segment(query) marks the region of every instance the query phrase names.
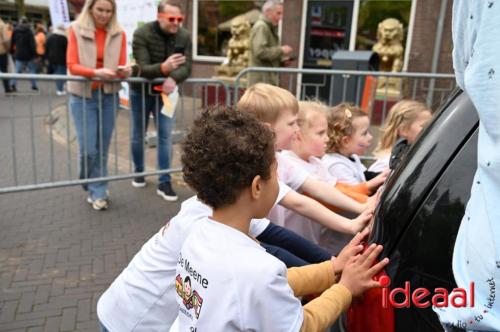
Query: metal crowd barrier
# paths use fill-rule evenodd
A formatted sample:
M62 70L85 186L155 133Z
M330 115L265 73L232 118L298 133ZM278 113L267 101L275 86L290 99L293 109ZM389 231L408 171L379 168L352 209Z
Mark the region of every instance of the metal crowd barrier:
M277 73L279 80L280 86L294 93L299 100L311 99L320 101L330 106L346 101L359 105L370 114L372 123L379 124L383 123L391 106L402 98L418 100L424 102L432 109L436 109L456 86L454 74L407 73L403 72L394 73L367 71L287 68L272 68L250 67L241 71L235 78L234 91L234 103L241 97L239 93L245 85L249 73ZM377 93L377 83L382 80L392 82L401 93L395 96L388 83L382 86Z
M174 153L171 169L158 169L156 151L148 146L155 146L154 119L150 119L145 149L146 169L143 173L135 173L132 160L131 147L132 128L131 123L131 111L127 105L113 108L116 123L109 151L108 162L108 176L100 178L79 177L78 145L75 138L69 103L69 95L59 97L55 92L55 84L57 80L82 82L88 85L93 81L81 77L58 75L29 75L0 73L0 79L18 79L18 93L0 95L0 131L3 135L0 144L0 194L86 184L91 182L120 180L134 177L179 172L178 154ZM245 76L251 72L273 72L279 75L281 86L296 94L299 100L312 99L320 100L331 106L343 101L350 101L369 110L372 123L382 124L392 104L402 97L425 101L432 108L437 107L455 86L454 74L394 73L359 71L280 68L247 68L238 74L233 85L227 85L223 81L212 79L189 79L179 86L180 97L176 110L176 123L172 133L173 143L180 140L198 112L211 105L236 103L245 87ZM374 96L376 80L381 77L398 78L401 85L401 95L397 98L391 96L388 86L382 96ZM150 81L140 78L131 78L121 82L141 84L141 89L147 94L152 94L147 86L151 83L162 84L162 79ZM28 80L38 81L39 91L31 91ZM155 112L160 112L160 97L156 94ZM143 97L143 110L145 101Z
M56 95L55 83L57 80L82 82L86 85L92 84L93 81L80 77L60 75L40 75L6 74L0 73L0 80L9 79L16 79L18 92L0 95L0 131L3 135L0 144L0 194L77 185L82 185L93 182L120 180L134 177L179 172L180 168L174 161L170 169L158 169L155 149L149 148L157 143L154 134L158 121L158 117L150 119L148 133L145 138L144 157L146 161L145 171L141 173L134 173L130 144L132 135L131 111L126 102L117 107L117 103L113 102L113 112L116 120L108 155L108 176L99 178L80 177L80 170L89 166L84 162L79 168L78 146L69 104L69 94L64 96ZM179 86L179 99L175 113L175 126L172 131L172 142L177 142L184 134L199 111L212 104L230 104L229 89L222 81L211 79L189 79ZM155 98L155 113L160 112L160 95L150 91L149 83L162 84L162 79L150 81L140 78L131 78L121 82L141 84L141 90ZM32 90L28 82L36 79L39 90ZM102 145L102 131L99 129L100 141ZM144 112L145 98L143 94L142 103ZM102 117L102 108L99 108L99 117ZM84 100L83 105L84 113L86 108Z

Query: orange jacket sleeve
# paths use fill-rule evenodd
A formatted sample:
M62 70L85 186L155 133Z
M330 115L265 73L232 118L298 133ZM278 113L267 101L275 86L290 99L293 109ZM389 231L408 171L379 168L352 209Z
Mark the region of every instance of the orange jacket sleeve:
M95 69L93 68L86 67L80 64L79 60L78 51L78 46L76 36L72 28L70 28L69 33L67 53L67 65L69 72L73 75L79 76L83 76L89 78L95 77Z

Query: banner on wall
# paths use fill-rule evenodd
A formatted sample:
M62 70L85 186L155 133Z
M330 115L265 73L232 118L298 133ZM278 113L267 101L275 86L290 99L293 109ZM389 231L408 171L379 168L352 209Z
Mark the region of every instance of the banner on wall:
M156 19L158 0L144 0L140 1L136 0L116 0L117 8L117 16L120 23L126 34L127 46L127 59L129 63L133 61L132 48L132 43L134 31L139 27L146 23ZM124 89L121 90L120 95L121 103L126 106L128 102L129 89L128 84L124 84Z
M68 27L70 23L70 17L67 2L66 0L49 0L49 8L52 27L56 27L62 24L66 27Z

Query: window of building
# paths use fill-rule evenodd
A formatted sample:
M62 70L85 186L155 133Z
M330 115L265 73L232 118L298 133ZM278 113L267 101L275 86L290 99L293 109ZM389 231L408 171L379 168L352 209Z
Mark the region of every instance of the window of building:
M251 23L255 22L260 14L260 7L264 1L242 0L237 1L231 0L194 0L193 13L196 18L193 25L194 35L194 43L193 47L195 59L202 60L223 61L226 51L227 43L231 37L230 28L232 19L240 15L244 15Z

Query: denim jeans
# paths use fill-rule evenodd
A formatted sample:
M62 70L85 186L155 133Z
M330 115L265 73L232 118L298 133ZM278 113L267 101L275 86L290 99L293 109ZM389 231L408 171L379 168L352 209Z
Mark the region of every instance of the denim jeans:
M66 65L63 65L49 64L49 70L52 74L57 75L65 75L67 74L67 70ZM56 84L57 91L62 92L64 91L64 85L65 81L63 80L58 80L57 79Z
M119 98L117 94L105 94L99 89L92 91L92 98L85 98L71 94L70 97L70 108L76 131L79 147L79 171L81 179L103 177L108 175L107 171L108 153L114 127ZM95 182L83 187L89 190L91 199L106 199L108 186L107 182Z
M19 60L16 59L15 61L16 73L22 73L27 67L28 69L30 74L36 74L37 72L37 67L34 60L27 61L23 61ZM36 80L31 80L31 84L32 88L36 88L37 87ZM11 82L11 86L16 86L16 79L12 79Z
M170 168L170 159L172 147L171 134L172 129L175 123L175 118L170 118L162 114L161 110L163 106L160 95L149 95L146 88L145 96L140 92L132 90L130 94L132 123L132 141L131 146L133 159L135 168L135 172L143 172L145 168L144 161L144 139L148 126L150 115L153 115L158 135L157 154L157 168L162 170ZM164 174L159 176L159 183L171 182L170 174Z

